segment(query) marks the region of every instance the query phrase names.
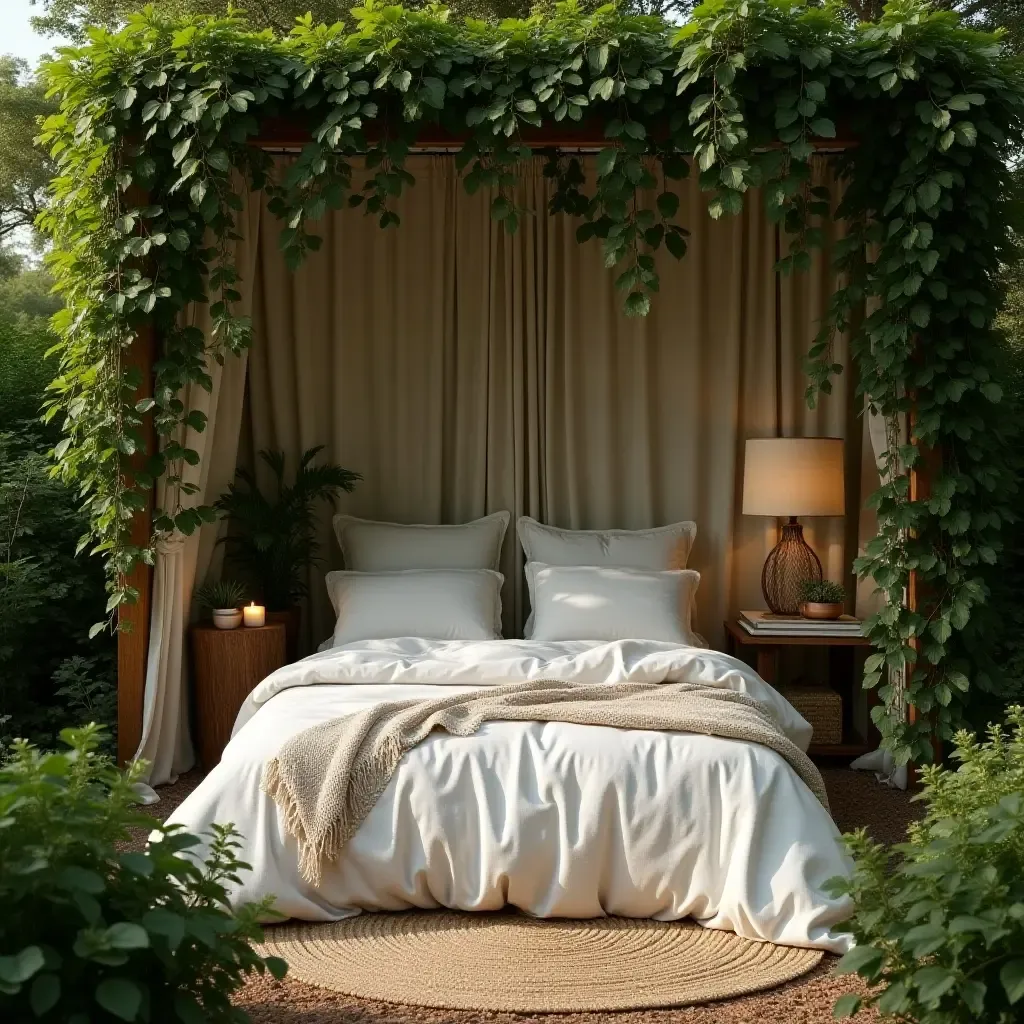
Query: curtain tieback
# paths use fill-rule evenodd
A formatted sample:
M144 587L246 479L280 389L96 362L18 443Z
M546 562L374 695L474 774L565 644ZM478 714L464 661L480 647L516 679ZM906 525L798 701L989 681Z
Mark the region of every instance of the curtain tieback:
M161 534L157 539L155 544L156 552L160 557L165 558L179 554L183 551L186 539L184 535L178 530L174 530L169 532Z

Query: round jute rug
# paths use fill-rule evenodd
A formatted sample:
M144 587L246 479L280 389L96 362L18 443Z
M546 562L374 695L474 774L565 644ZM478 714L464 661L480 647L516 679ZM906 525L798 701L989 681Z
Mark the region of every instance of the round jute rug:
M747 940L728 932L705 929L690 921L668 923L615 917L589 920L543 920L512 914L434 912L371 913L334 923L293 923L266 928L261 953L285 958L294 978L356 997L424 1007L521 1012L562 1012L676 1007L713 1001L770 988L802 975L820 962L823 952Z

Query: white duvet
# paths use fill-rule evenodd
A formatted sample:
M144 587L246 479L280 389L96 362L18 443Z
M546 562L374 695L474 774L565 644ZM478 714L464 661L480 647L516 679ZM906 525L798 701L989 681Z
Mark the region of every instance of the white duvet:
M611 683L623 680L700 682L744 692L766 704L784 732L805 750L812 730L788 702L742 662L717 652L662 643L632 641L545 643L513 640L472 643L402 639L345 645L285 667L261 682L243 705L222 760L168 819L200 835L215 822L233 822L245 838L241 858L253 865L231 897L242 902L275 893L281 914L315 922L342 918L361 911L445 907L462 910L496 910L508 904L541 917L587 918L607 914L673 920L685 917L750 938L844 952L851 942L839 927L850 907L825 895L823 882L850 869L837 830L825 809L782 757L761 745L697 734L623 730L557 723L490 722L468 739L437 733L406 755L378 803L316 889L300 878L296 841L286 834L274 802L259 789L263 766L287 738L310 725L383 701L477 688L537 678Z

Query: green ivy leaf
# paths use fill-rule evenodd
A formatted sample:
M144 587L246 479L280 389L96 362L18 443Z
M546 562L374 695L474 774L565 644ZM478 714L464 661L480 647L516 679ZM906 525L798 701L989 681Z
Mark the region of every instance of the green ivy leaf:
M147 948L150 943L145 929L138 924L131 922L118 922L106 929L106 938L112 948L125 950Z
M29 946L12 956L0 956L0 981L13 986L19 986L30 979L44 967L44 957L41 949L37 946Z
M933 208L938 202L941 197L941 189L938 183L933 179L929 179L918 187L916 194L918 200L923 208L927 210Z
M1024 957L1008 961L1000 969L999 978L1011 1006L1020 1001L1024 996Z
M657 207L660 214L664 219L669 220L673 218L678 211L680 203L679 196L675 193L670 191L666 191L659 194L657 198Z
M615 167L619 151L613 147L608 147L598 152L596 160L596 169L599 177L604 177L610 174Z
M122 110L126 110L132 106L137 95L137 89L133 86L125 86L116 92L114 98L115 106Z
M684 259L687 249L687 244L684 237L680 233L671 231L666 234L664 239L665 245L672 256L678 260Z
M189 150L192 142L192 136L183 136L172 148L172 158L176 166L180 164Z
M638 291L632 291L627 297L624 308L627 316L633 317L646 316L650 309L650 298L646 293Z
M37 1018L42 1017L50 1011L59 1001L61 990L60 976L52 973L45 973L36 976L30 990L29 1002L33 1013Z
M95 991L96 1002L104 1009L120 1019L128 1022L135 1021L143 1002L143 994L138 984L131 979L119 977L113 977L101 981Z
M977 140L977 130L971 122L964 121L956 124L954 128L954 135L960 142L966 146L974 146Z

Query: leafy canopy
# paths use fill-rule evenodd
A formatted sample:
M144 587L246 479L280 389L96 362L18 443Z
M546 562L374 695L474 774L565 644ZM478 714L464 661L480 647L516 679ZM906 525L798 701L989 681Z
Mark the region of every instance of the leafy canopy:
M127 527L157 477L167 474L171 499L156 521L189 534L215 513L194 505L180 469L200 456L182 443L185 426L202 431L206 420L181 400L185 384L211 385L206 366L247 346L251 324L233 308L239 297L232 245L238 172L269 192L290 266L321 245L314 225L331 209L359 206L386 227L399 224L390 200L416 182L405 160L421 129L436 123L467 140L457 158L467 189L487 191L493 216L514 232L524 212L513 201L517 170L536 127L587 120L603 132L596 184L587 189L577 160L550 152L548 168L557 185L551 212L579 217L579 239L600 238L630 315L645 315L658 288L660 251L682 258L688 241L672 182L696 171L714 218L739 212L755 185L790 242L779 270L802 271L822 239L821 218L842 216L850 229L837 257L838 287L808 362L810 400L838 373L831 345L837 332L850 332L860 388L889 425L888 482L874 498L881 530L857 568L875 579L889 603L867 626L877 651L868 661L866 683L881 687L880 727L900 759L931 757L930 735L952 736L973 685L992 687L995 673L982 610L1014 496L992 321L1000 302L999 261L1006 239L1009 152L1020 146L1024 91L1020 66L1003 54L999 37L964 28L954 13L931 11L917 0L891 0L878 24L856 25L835 7L808 8L794 0L710 0L682 27L607 6L586 14L571 2L516 22L453 21L442 7L418 11L369 3L353 11L355 30L303 20L285 37L250 31L241 17L168 19L150 8L117 32L97 29L45 72L61 111L47 120L44 135L60 168L44 223L55 241L51 267L68 305L58 316L62 362L48 414L62 419L65 436L55 449L62 473L81 487L96 542L111 568L110 610L136 597L125 576L153 547L132 545ZM269 156L250 144L268 115L309 125L310 141L281 181L271 178ZM809 181L811 156L840 137L857 142L836 160L845 189L841 204ZM153 389L122 361L139 330L152 325L163 347ZM938 471L928 498L911 497L906 473L924 449L937 451ZM192 301L210 301L211 333L180 325L179 314ZM145 415L153 415L162 450L135 467ZM920 712L914 724L905 722L892 674L906 674L905 696ZM926 598L913 612L902 601L913 571ZM897 426L914 397L912 443L901 445ZM661 189L655 209L642 208L639 190ZM364 158L369 172L355 177L354 157Z

